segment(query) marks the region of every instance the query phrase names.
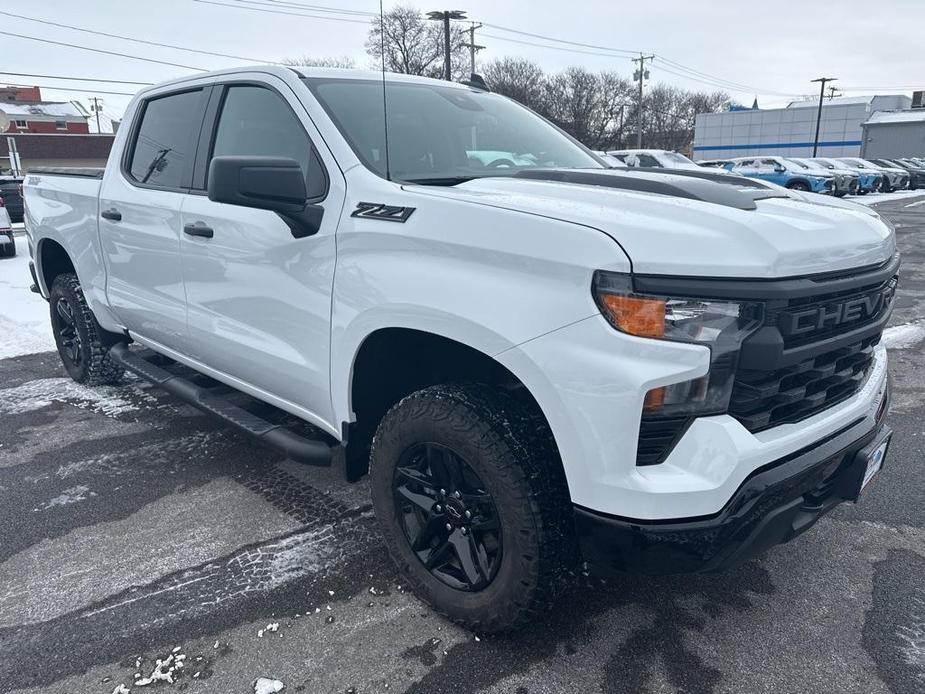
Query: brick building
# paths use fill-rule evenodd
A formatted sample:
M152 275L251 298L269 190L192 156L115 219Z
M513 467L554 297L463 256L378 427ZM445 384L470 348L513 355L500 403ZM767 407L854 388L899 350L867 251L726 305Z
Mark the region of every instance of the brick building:
M88 113L78 102L51 102L42 100L40 87L0 87L0 125L5 125L5 134L23 133L44 134L89 134Z

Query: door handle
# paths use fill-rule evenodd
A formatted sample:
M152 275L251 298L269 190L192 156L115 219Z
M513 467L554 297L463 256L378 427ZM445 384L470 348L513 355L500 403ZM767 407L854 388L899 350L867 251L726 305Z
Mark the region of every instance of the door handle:
M213 229L202 222L197 222L193 224L186 224L183 229L184 233L190 236L194 236L206 238L212 238L214 234Z
M102 218L112 221L121 221L122 217L121 213L115 208L111 208L103 211L99 214Z

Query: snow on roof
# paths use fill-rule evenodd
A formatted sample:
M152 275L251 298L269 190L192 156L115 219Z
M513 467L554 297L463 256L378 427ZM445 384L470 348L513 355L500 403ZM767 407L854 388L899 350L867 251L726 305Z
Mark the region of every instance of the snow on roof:
M70 102L15 103L5 102L0 102L0 112L4 113L11 118L19 119L33 117L76 118L84 119L86 116Z
M874 112L866 122L866 124L883 123L890 123L913 122L925 121L925 108L899 111L880 111Z
M845 97L825 98L824 105L870 104L876 96L870 95L868 96ZM816 99L793 101L788 104L787 108L798 108L811 107L818 108L819 101L817 97Z

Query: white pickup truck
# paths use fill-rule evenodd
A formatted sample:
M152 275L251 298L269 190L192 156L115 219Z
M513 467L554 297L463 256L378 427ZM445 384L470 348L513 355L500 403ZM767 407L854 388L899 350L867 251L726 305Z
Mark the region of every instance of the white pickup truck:
M51 321L64 367L81 384L111 383L130 370L305 463L345 465L350 480L369 474L372 499L388 551L421 597L460 623L485 631L515 628L549 606L580 562L648 572L719 571L798 534L838 503L856 498L881 465L889 442L887 356L879 338L891 312L899 262L892 228L867 208L703 170L669 172L616 170L536 114L480 86L357 71L260 67L205 74L145 89L130 103L105 170L31 170L25 182L26 222L36 290L49 300ZM316 436L278 426L210 390L203 382L224 384L315 425ZM181 366L212 378L177 376Z

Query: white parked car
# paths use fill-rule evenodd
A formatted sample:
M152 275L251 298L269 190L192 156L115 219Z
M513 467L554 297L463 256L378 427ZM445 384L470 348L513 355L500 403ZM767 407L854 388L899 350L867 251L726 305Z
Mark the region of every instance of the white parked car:
M624 162L627 166L638 167L696 170L700 171L704 169L682 154L673 151L653 149L627 149L607 151L608 153Z
M869 208L707 171L615 171L551 124L513 101L480 88L404 75L275 66L203 73L142 90L129 105L105 169L30 170L25 182L26 223L37 289L47 300L60 359L73 380L89 385L112 383L127 369L305 464L343 465L350 480L366 475L385 546L413 590L443 613L478 631L509 630L548 610L582 557L593 564L651 572L686 572L731 567L799 534L839 503L855 499L881 466L889 442L887 352L879 339L891 313L899 262L893 229ZM232 399L147 358L150 350L315 425L315 436L261 419ZM510 165L487 166L474 152L517 152ZM383 78L388 90L388 142L382 112Z

